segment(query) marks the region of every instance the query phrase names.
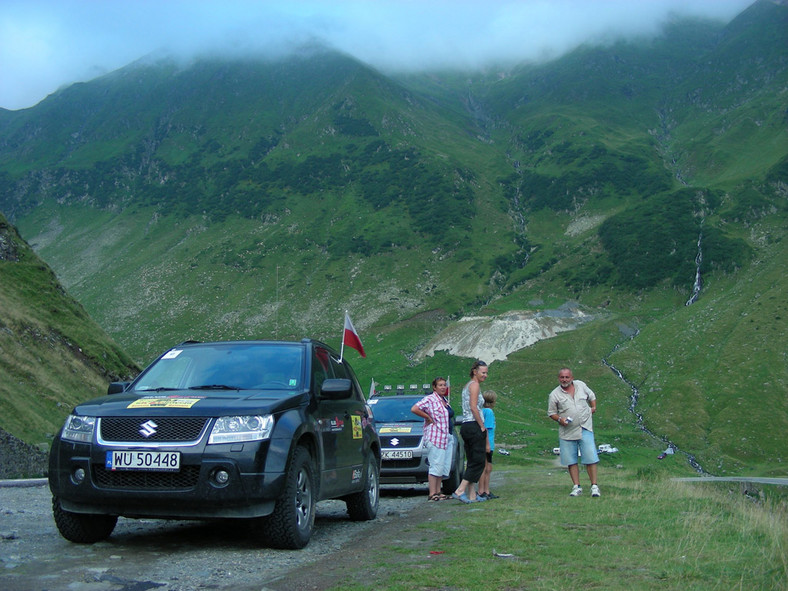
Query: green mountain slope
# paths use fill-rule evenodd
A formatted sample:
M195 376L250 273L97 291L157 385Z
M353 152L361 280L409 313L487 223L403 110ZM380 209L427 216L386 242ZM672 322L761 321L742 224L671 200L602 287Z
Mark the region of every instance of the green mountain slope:
M350 306L362 325L401 317L440 301L453 312L481 298L487 290L460 280L470 260L479 268L472 273L483 280L492 259L517 248L511 241L472 232L471 223L480 212L492 223L506 228L508 214L489 203L489 180L479 176L475 139L430 104L357 62L335 54L320 53L297 57L285 63L198 63L183 71L172 65L139 65L89 85L69 89L41 104L42 127L84 129L63 135L34 133L27 111L6 127L9 143L27 148L6 151L6 188L2 207L17 217L39 250L52 260L65 283L110 331L121 330L132 353L148 355L187 332L194 338L265 335L298 336L306 331L326 333ZM54 151L44 169L36 155L45 143L67 137L82 138L70 153ZM133 89L136 95L129 112L119 118L113 105ZM85 106L93 124L86 127L76 107L60 111L59 102ZM56 258L73 259L67 252L85 252L75 266L58 264ZM253 313L217 314L216 303ZM162 316L171 320L163 335L157 327ZM86 164L87 156L107 153L108 157ZM146 105L160 101L154 115ZM156 295L140 299L139 289Z
M417 363L417 351L449 323L466 314L555 307L573 298L599 319L575 332L534 346L501 363L511 406L527 413L543 404L535 396L553 382L553 364L598 366L622 411L600 422L623 437L628 391L599 362L636 327L641 333L612 357L628 376L657 394L643 396L647 425L708 462L720 454L719 471L739 469L746 463L766 472L780 450L767 444L754 453L723 441L732 434L755 437L760 427L750 398L735 429L721 426L716 409L679 419L697 374L712 381L720 361L692 348L730 336L726 351L753 350L753 355L732 358L717 394L726 410L738 406L741 390L757 390L768 363L780 363L760 332L767 324L783 335L785 316L776 306L764 306L763 293L782 296L788 155L785 90L788 85L788 6L760 0L728 25L687 20L670 23L660 38L579 49L555 61L482 74L388 77L349 57L315 47L282 61L140 62L94 81L64 89L30 110L0 113L0 207L102 327L141 364L181 339L315 336L337 344L346 308L364 337L369 358L356 366L363 379L466 372L463 361L443 355ZM704 289L698 302L686 308L696 275L699 240ZM693 365L657 354L678 343ZM524 355L540 374L516 372ZM775 407L786 395L785 380L777 380ZM543 429L541 410L529 420L534 433ZM746 312L751 323L727 324ZM788 424L783 407L774 420Z
M788 314L786 267L788 244L784 239L784 228L775 228L768 222L756 224L752 229L765 242L751 270L715 279L703 298L691 306L679 308L656 323L643 328L638 336L617 350L610 359L640 390L639 411L644 414L646 426L695 453L700 463L713 473L758 473L776 475L785 475L786 448L783 438L773 433L788 422L788 401L785 384L788 379L785 342Z
M3 430L28 443L45 446L62 424L65 414L79 401L105 392L107 382L127 377L137 372L138 367L102 330L88 315L82 306L67 295L51 271L19 236L16 230L0 214L0 412ZM2 476L8 476L10 467L6 464L1 471Z

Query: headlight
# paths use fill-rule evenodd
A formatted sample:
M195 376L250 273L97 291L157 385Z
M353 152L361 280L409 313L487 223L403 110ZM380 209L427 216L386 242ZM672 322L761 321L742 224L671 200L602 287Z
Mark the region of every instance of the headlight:
M70 415L66 420L61 435L61 439L71 441L90 443L92 439L95 428L96 421L96 417Z
M274 424L274 420L272 415L266 415L264 416L240 416L222 417L218 418L213 428L208 442L209 444L232 443L263 440L269 438Z

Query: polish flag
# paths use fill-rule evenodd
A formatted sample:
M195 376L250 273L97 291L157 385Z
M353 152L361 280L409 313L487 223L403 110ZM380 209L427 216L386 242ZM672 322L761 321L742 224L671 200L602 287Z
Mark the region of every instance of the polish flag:
M344 329L342 345L343 350L345 345L346 345L357 350L364 359L366 356L363 346L357 332L356 331L346 310L344 325ZM342 357L341 353L340 357Z

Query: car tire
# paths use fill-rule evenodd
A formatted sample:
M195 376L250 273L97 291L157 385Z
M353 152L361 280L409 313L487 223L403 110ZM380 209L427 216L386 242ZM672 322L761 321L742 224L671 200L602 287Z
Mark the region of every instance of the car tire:
M463 449L459 439L456 439L456 447L454 455L454 462L449 477L443 480L441 489L444 494L449 495L455 492L460 485L462 478L464 466Z
M266 518L264 525L266 532L265 536L270 546L283 549L301 549L309 543L314 525L317 490L315 484L315 467L309 452L304 446L298 446L295 450L286 476L285 489L277 500L272 514Z
M347 509L350 519L354 521L363 521L376 519L379 503L379 468L376 456L370 451L367 459L367 463L364 476L364 490L350 495L345 498Z
M52 502L54 520L61 535L66 539L72 542L90 544L107 539L113 531L117 523L118 517L113 515L72 513L63 509L58 497L53 497Z

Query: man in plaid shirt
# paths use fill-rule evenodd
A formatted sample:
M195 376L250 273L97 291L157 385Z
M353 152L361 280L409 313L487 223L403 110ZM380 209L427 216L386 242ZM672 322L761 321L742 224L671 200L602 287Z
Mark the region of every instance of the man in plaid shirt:
M441 481L450 474L451 451L448 447L449 437L449 407L446 399L447 389L447 384L444 378L439 377L432 381L433 392L412 406L411 411L424 419L424 437L429 466L428 474L429 494L428 500L432 501L445 500L449 497L441 493Z

